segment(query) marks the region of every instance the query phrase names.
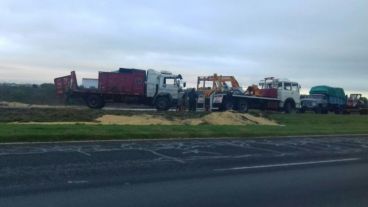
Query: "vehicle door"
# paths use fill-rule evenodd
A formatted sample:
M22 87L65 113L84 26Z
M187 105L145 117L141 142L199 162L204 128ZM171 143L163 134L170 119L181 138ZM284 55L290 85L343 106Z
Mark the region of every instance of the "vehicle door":
M291 82L280 82L278 85L278 97L281 101L280 103L282 107L286 99L291 98L289 97L293 97L292 85Z
M173 77L164 77L163 82L162 88L162 92L163 92L167 93L171 95L173 99L177 99L178 98L178 94L179 88L177 78Z
M296 108L300 108L301 107L300 94L300 85L297 83L293 82L292 84L291 82L291 99L292 97L295 102L296 106Z

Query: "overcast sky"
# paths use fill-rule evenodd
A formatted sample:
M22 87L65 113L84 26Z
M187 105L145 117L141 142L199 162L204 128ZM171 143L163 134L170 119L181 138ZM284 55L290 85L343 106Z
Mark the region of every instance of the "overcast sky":
M368 92L368 0L362 0L271 0L267 1L257 0L190 0L180 1L170 0L116 1L88 0L84 1L72 0L39 1L33 0L0 0L0 82L38 83L45 82L53 82L54 77L68 74L72 70L76 70L79 77L97 77L97 71L110 71L122 67L167 70L182 74L188 83L194 84L197 75L210 75L214 73L226 75L235 75L241 84L245 86L256 83L265 76L272 76L291 79L297 81L306 89L314 85L324 84L343 87L348 91Z

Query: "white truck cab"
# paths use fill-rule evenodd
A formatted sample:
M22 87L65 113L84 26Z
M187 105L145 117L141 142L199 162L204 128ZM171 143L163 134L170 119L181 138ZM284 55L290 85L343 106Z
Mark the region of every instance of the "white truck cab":
M300 90L301 86L296 82L291 81L287 79L286 79L265 78L265 80L262 80L259 85L261 89L277 89L277 97L280 101L279 103L279 107L285 109L285 111L289 111L293 109L292 108L296 109L300 109L301 107L300 94Z
M180 99L183 94L184 94L183 89L186 85L186 83L182 81L182 76L174 74L168 71L162 71L160 72L155 70L149 69L147 72L147 86L146 91L147 97L152 98L153 102L157 109L162 110L167 110Z

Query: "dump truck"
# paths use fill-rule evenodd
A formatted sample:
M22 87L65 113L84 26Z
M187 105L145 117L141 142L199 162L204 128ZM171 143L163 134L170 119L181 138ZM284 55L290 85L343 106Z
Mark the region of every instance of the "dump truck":
M315 86L310 89L309 96L306 96L301 99L302 105L300 112L304 113L306 111L313 111L316 113L326 114L329 112L334 112L337 114L343 113L346 107L347 99L343 88L333 87L322 85L320 86Z
M97 109L103 108L107 102L114 102L133 103L144 104L154 106L159 110L167 110L175 106L184 93L184 89L186 84L180 74L176 75L168 71L158 71L151 69L148 70L121 68L119 70L111 72L99 72L98 79L84 79L84 83L83 86L78 86L77 79L75 71L72 71L70 75L54 79L57 95L66 99L73 98L82 98L90 108Z
M197 91L205 95L205 107L209 110L220 110L224 111L229 110L236 110L242 112L246 112L250 109L273 110L282 110L289 114L296 109L300 109L301 106L300 101L300 85L296 82L285 79L279 79L270 77L260 81L259 85L251 85L245 92L239 85L237 80L232 76L219 76L216 74L212 76L198 77L197 84Z

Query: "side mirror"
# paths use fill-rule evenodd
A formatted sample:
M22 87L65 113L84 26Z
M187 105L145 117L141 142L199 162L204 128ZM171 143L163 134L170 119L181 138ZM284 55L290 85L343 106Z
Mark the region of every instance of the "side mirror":
M184 89L186 86L186 82L184 82L183 85Z

